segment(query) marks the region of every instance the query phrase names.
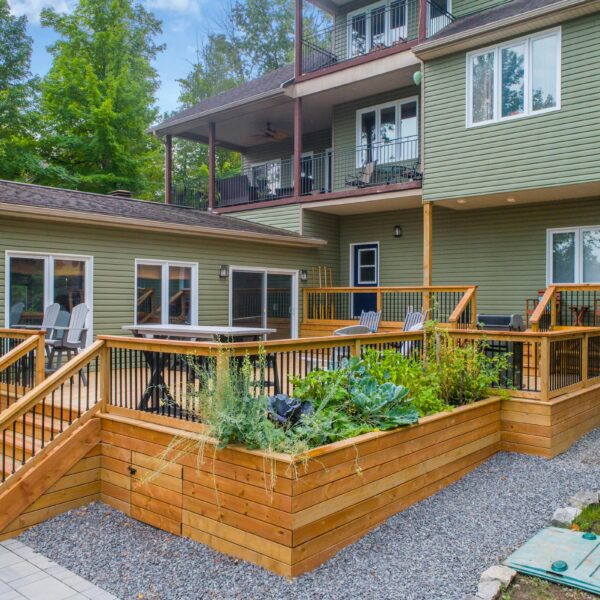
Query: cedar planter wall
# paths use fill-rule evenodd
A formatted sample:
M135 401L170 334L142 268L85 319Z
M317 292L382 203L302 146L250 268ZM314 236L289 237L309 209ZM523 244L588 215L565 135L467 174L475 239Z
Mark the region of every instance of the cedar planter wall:
M102 440L101 499L135 518L176 534L187 536L228 554L253 562L287 577L297 576L316 567L395 513L437 492L458 479L499 450L501 441L500 399L494 398L447 413L425 418L417 425L390 432L377 432L323 447L312 452L313 460L294 469L288 457L284 455L265 460L262 454L232 447L216 452L213 446L206 446L204 463L199 465L197 455L189 453L178 458L175 464L163 463L157 458L173 440L173 430L109 414L103 419ZM271 486L272 471L276 480Z

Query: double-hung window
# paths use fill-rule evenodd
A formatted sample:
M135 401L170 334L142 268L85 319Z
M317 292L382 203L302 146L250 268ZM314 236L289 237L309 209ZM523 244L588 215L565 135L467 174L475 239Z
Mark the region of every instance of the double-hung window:
M197 264L189 263L149 260L136 260L136 273L135 320L137 325L146 324L180 324L197 325L198 301Z
M585 227L548 230L548 237L547 278L549 284L575 284L600 283L600 226L594 227Z
M538 114L559 109L561 92L561 32L560 28L515 40L493 47L469 53L467 57L467 126L474 126Z
M348 13L347 24L348 54L350 58L365 54L371 51L388 47L407 37L408 7L408 0L385 0Z

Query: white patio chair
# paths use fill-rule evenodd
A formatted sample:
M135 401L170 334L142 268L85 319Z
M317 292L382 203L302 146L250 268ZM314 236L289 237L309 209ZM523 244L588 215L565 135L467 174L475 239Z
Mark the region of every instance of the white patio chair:
M57 363L57 369L61 367L62 363L62 353L66 352L68 361L84 347L87 330L85 325L87 317L89 313L89 307L83 303L74 307L70 316L68 325L64 327L56 325L53 330L57 332L55 339L46 339L46 344L48 351L48 369L52 371L55 354L58 354Z
M9 320L9 327L15 327L18 325L25 308L25 305L22 301L11 306Z
M333 332L335 336L346 336L376 333L381 319L381 311L365 311L363 310L360 316L358 325L353 325L341 328Z

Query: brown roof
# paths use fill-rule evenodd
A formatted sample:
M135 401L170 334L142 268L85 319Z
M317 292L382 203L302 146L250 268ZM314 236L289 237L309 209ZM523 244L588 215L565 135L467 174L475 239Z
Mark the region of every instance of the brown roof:
M270 72L260 77L230 90L225 91L206 99L187 109L181 111L152 128L155 132L159 133L164 129L179 122L198 117L205 113L242 100L249 100L254 97L282 88L284 84L292 80L294 73L294 65L290 64Z
M129 223L133 226L146 225L150 228L162 227L174 230L180 229L182 233L192 233L228 237L255 238L266 243L278 243L294 245L324 245L324 241L307 237L285 230L259 224L233 217L149 201L13 182L0 180L0 212L16 212L32 217L50 216L54 213L60 213L66 220L70 216L74 219L87 217L92 220L104 221L115 226L125 226Z

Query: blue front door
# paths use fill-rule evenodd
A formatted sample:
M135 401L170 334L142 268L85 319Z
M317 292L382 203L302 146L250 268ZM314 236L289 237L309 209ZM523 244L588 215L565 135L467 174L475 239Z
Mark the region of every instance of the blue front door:
M379 275L378 271L379 257L379 246L375 243L359 244L353 246L352 275L352 283L353 287L377 287L379 283ZM377 297L375 293L354 293L352 301L352 318L359 318L362 311L373 311L377 310Z

